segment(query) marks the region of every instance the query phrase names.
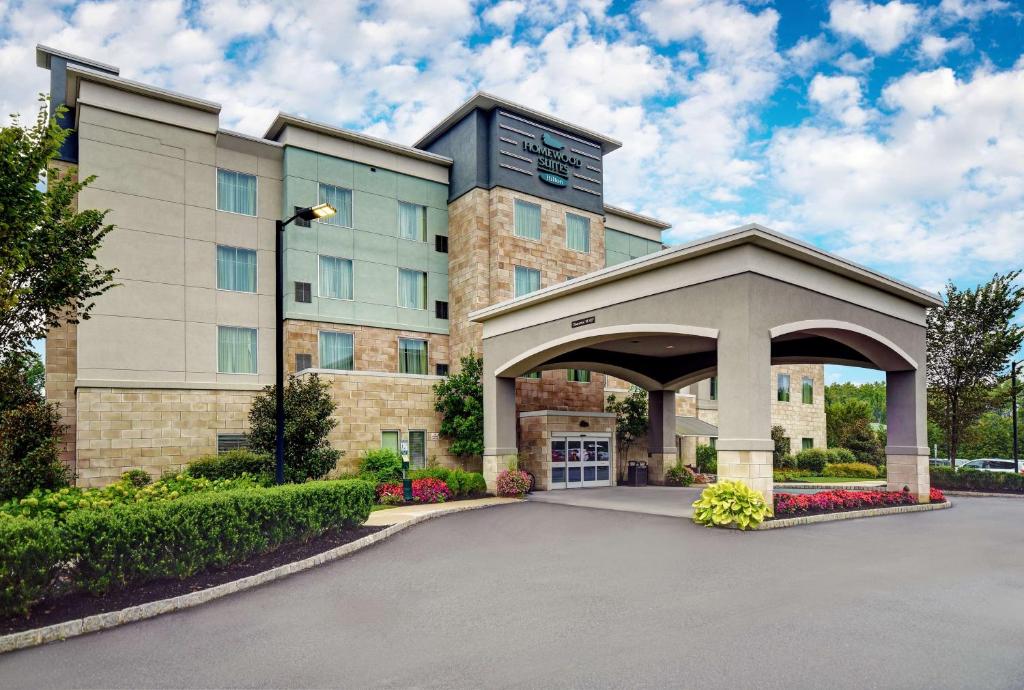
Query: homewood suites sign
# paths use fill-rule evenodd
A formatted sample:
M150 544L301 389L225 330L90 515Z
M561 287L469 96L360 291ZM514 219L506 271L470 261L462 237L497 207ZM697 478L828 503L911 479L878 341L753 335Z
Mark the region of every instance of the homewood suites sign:
M570 168L579 169L582 164L581 158L567 151L564 143L549 133L544 132L541 137L541 141L522 141L523 150L536 156L535 162L538 170L538 177L543 181L554 186L567 187Z

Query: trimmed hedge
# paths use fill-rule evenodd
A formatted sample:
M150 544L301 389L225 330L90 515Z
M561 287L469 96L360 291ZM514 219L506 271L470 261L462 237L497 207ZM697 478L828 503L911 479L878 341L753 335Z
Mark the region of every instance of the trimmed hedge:
M823 476L830 477L856 478L875 479L879 476L877 468L870 464L859 462L844 462L842 463L827 464L822 472Z
M373 475L378 483L388 483L402 480L402 458L394 449L379 448L366 451L360 462L359 469L361 475Z
M375 500L373 482L358 480L312 482L269 488L255 487L206 492L183 496L175 500L115 505L102 509L72 510L65 514L61 523L46 519L0 516L0 616L21 613L49 593L55 574L65 575L72 589L98 593L162 578L185 578L211 567L223 567L273 549L286 542L309 539L333 528L364 523Z
M445 482L454 497L461 497L486 493L487 489L485 480L481 473L437 467L409 471L409 478L413 480L428 478L436 479Z
M243 449L236 449L224 453L204 456L199 458L188 464L185 472L191 476L213 480L222 479L234 479L246 474L268 485L272 482L275 470L275 461L272 456L258 453Z
M930 467L930 477L932 486L942 489L971 491L1017 493L1024 493L1024 474L979 471L974 469L964 469L954 470L948 467Z
M795 455L796 465L798 469L811 471L816 474L820 474L829 460L829 456L825 449L819 448L809 448L801 451Z

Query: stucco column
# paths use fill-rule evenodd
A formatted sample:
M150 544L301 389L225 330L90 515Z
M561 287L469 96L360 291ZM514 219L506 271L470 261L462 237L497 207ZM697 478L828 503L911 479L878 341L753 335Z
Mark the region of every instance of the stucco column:
M676 461L675 428L675 391L667 390L648 391L649 401L648 458L648 481L653 484L663 484L665 480L665 473Z
M489 492L495 492L497 475L509 466L517 457L515 379L493 376L485 372L483 379L484 417L484 438L483 473Z
M923 367L917 370L886 372L887 411L887 436L886 459L887 487L889 491L900 491L907 489L916 496L919 503L927 503L930 499L929 452L927 441L926 401L927 385Z
M733 480L740 481L763 493L770 506L773 499L772 453L774 446L770 436L772 387L771 376L771 343L768 331L756 332L741 322L728 328L723 328L719 335L717 372L719 405L718 480Z

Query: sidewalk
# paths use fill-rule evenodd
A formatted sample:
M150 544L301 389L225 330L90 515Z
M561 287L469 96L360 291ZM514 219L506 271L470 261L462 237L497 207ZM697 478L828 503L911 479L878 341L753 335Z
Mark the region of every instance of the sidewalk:
M372 512L364 525L369 526L390 526L410 521L425 515L453 512L472 509L484 506L519 503L519 499L509 498L487 497L488 498L454 501L445 503L404 506Z

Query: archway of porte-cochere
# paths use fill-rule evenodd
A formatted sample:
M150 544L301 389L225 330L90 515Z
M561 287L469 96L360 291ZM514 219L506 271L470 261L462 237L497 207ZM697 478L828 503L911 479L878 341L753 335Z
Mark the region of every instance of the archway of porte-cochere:
M907 489L926 502L929 494L925 372L925 310L940 303L935 296L762 227L750 225L569 281L471 314L470 319L483 324L485 423L484 473L489 485L517 454L515 377L534 370L575 368L603 372L648 390L650 422L648 451L654 473L675 460L675 391L710 376L717 375L719 410L718 430L719 478L742 481L772 498L771 363L836 363L870 367L886 371L888 398L887 478L890 489Z

